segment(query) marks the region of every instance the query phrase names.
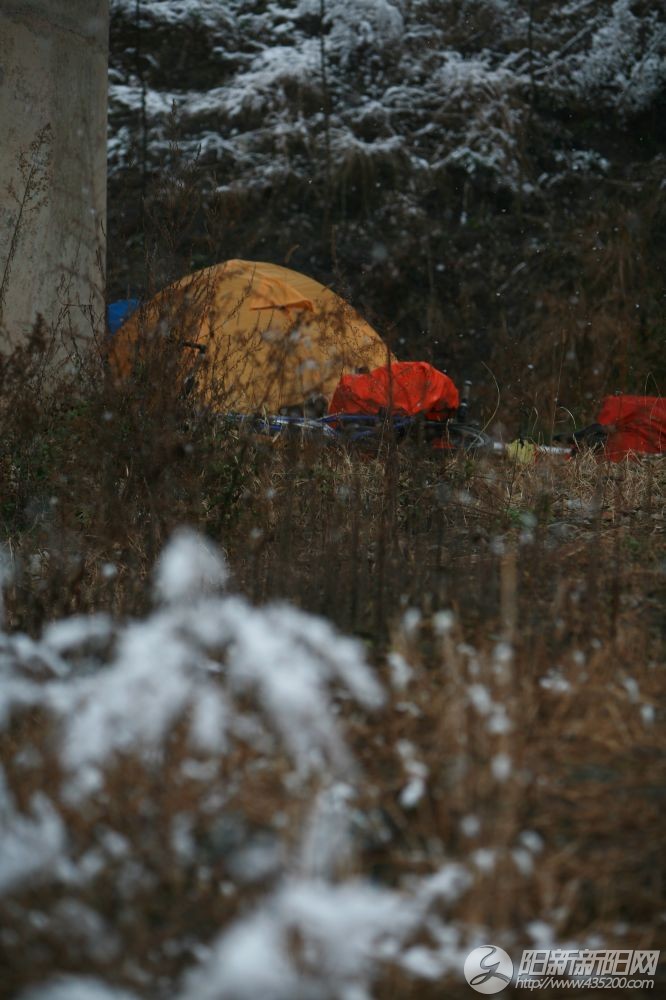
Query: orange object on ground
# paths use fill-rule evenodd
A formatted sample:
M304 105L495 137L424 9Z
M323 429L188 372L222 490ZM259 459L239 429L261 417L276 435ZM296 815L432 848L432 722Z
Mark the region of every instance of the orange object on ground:
M135 311L112 338L108 357L113 373L125 379L163 337L170 337L183 347L178 377L184 378L191 369L195 374L198 394L220 408L242 412L277 411L283 406L303 403L310 394L331 395L341 375L362 366L373 367L394 358L376 331L344 300L327 287L305 275L275 264L234 259L189 275L164 289Z
M606 397L602 403L602 407L597 419L607 432L605 454L611 461L619 461L632 454L657 454L666 452L666 399L657 397L619 395Z
M352 414L375 415L385 412L397 415L417 416L421 414L431 421L447 420L459 407L459 392L452 380L446 375L425 362L395 362L363 374L344 375L339 382L329 405L329 414Z

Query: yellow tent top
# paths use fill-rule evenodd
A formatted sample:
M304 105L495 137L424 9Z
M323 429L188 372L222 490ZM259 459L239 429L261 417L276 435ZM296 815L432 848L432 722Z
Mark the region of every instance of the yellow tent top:
M116 334L110 352L112 367L122 376L127 376L147 343L155 343L155 338L168 335L184 346L184 356L197 362L197 384L204 395L225 409L246 412L264 410L275 412L281 407L300 404L315 392L330 397L342 375L360 368L376 368L394 359L377 333L346 301L312 278L276 264L233 259L189 275L165 289L137 310Z

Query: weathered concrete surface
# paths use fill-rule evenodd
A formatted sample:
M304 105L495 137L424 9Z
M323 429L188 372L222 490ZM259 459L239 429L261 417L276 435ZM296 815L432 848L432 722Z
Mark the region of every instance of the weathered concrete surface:
M0 7L0 348L24 339L39 313L69 351L76 342L102 330L105 257L108 0L2 0Z

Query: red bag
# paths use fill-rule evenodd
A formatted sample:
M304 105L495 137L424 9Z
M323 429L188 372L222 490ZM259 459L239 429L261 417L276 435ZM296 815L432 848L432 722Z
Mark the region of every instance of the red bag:
M452 380L446 375L425 362L396 362L364 374L342 375L329 405L329 414L355 414L376 415L382 412L398 415L416 416L422 413L427 420L438 421L450 418L459 407L459 392Z
M658 454L666 451L666 399L655 397L619 395L606 397L602 403L602 407L597 419L599 424L603 425L608 434L605 446L606 457L613 461L620 461L632 453L647 454Z

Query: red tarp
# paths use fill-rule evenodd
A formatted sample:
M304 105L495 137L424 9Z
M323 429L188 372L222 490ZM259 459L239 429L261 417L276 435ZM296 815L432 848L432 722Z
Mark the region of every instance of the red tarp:
M429 421L445 420L457 410L459 405L459 393L453 381L446 375L425 362L396 362L363 374L343 375L330 401L329 414L353 414L376 415L383 412L399 415L417 416L422 413Z
M656 454L666 452L666 399L655 397L619 395L606 397L602 403L602 407L597 419L599 424L604 425L608 434L605 449L606 456L613 461L623 460L630 453Z

